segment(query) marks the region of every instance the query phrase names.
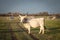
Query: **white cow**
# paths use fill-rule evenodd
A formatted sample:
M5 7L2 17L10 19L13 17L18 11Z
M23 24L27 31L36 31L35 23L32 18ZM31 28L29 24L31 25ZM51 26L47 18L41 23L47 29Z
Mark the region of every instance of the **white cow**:
M34 28L39 27L40 27L39 35L40 33L44 34L44 18L37 18L27 19L29 20L25 19L29 16L23 16L19 15L19 16L21 20L20 22L22 22L25 28L28 29L28 33L30 34L30 27ZM24 24L24 22L25 22L25 23Z

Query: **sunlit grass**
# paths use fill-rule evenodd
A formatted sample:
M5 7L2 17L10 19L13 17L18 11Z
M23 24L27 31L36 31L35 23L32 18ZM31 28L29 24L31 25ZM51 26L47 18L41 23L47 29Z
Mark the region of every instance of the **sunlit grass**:
M60 19L57 19L53 20L45 20L45 26L48 27L60 27Z
M48 30L45 29L45 34L41 35L43 34L38 34L39 30L39 28L37 28L33 29L35 28L31 28L31 33L36 37L41 40L60 40L60 19L57 19L53 20L45 20L45 26ZM5 32L1 33L1 31L9 31L10 28L8 27L12 27L13 31L23 30L19 28L17 24L17 22L19 22L19 19L16 19L19 17L14 17L14 19L10 19L10 17L0 17L0 29L8 29L6 30L0 30L0 36L1 40L4 40L5 35L4 37L5 34L6 34L6 40L11 40L11 34L9 33L4 33ZM32 40L32 38L28 36L25 32L26 31L21 31L23 32L16 32L14 33L18 39L19 40L19 39L24 40L30 40L28 39ZM21 26L23 27L24 26L19 23L20 25ZM10 24L12 25L9 25ZM27 36L26 37L26 35L27 35Z

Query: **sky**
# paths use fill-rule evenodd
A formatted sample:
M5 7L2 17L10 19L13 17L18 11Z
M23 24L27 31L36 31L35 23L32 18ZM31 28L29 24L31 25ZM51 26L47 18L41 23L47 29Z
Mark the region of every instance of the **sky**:
M60 13L60 0L0 0L0 13L6 13L11 12L15 12L28 13L26 12L31 13L36 13L43 12L56 13Z

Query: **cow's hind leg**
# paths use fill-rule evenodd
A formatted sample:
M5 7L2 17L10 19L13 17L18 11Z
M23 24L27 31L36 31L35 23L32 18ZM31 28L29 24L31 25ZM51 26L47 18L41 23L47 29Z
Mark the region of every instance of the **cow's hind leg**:
M42 25L40 25L40 28L39 35L40 33L44 34L44 26Z
M40 28L39 34L40 34L42 30Z

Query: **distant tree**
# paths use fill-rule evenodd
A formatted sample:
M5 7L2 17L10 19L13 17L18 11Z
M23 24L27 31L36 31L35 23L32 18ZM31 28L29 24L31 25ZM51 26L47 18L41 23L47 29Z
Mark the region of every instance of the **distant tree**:
M48 12L40 12L39 15L44 16L48 16L49 15Z
M60 18L60 13L58 13L54 16L56 16L56 18Z

